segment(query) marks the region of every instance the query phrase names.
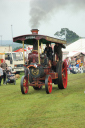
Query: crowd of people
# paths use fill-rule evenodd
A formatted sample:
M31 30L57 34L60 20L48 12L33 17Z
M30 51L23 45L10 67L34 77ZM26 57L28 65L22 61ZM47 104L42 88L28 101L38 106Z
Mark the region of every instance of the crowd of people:
M79 56L76 57L70 57L72 58L66 57L67 58L63 61L65 61L67 65L67 69L71 71L69 72L72 72L74 74L78 73L73 69L76 68L77 69L83 66L81 65L83 64Z

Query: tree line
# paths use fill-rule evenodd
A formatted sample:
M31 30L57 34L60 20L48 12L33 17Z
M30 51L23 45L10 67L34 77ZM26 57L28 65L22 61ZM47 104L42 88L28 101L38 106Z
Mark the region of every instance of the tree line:
M67 28L61 28L61 30L56 32L54 35L57 37L61 38L62 39L66 39L67 43L72 43L79 39L81 37L79 36L74 32L70 30Z

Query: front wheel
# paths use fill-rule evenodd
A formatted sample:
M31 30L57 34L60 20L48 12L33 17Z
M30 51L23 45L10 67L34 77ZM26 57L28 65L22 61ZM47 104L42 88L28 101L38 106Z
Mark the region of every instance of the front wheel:
M22 94L27 94L28 92L29 87L28 84L28 78L26 76L22 76L21 81L21 90Z
M49 94L52 92L52 79L50 75L47 75L45 79L45 85L46 93Z

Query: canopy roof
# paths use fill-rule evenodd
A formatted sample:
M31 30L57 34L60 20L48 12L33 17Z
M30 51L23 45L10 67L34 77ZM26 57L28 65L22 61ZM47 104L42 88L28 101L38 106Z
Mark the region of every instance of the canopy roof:
M33 45L34 40L39 40L40 44L43 43L43 44L52 43L57 43L61 44L63 48L65 48L64 44L66 44L66 41L65 40L61 40L56 38L43 35L35 34L27 34L29 35L24 35L18 36L13 38L13 42L20 43L22 43L23 40L25 45L26 44Z

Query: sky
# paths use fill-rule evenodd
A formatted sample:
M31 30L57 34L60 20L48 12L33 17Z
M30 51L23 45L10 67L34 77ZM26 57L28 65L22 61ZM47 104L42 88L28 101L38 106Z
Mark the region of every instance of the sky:
M12 40L12 37L14 37L27 34L31 34L31 29L35 29L35 28L39 29L39 34L46 35L53 37L56 32L61 30L61 28L67 28L82 37L85 37L85 0L0 0L0 40Z

